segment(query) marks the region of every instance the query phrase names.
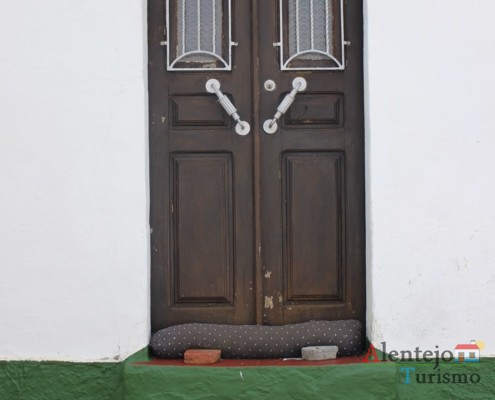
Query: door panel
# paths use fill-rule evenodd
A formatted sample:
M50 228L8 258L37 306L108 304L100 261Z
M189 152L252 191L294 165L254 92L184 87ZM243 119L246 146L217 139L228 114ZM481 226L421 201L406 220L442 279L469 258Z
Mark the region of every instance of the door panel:
M344 97L342 93L325 93L312 91L311 93L302 93L298 95L293 104L289 109L285 117L282 121L282 128L289 129L299 129L303 128L321 129L342 128L344 121Z
M283 268L285 294L284 301L291 304L303 304L307 302L322 302L342 299L343 239L344 220L342 220L344 203L343 180L345 173L343 167L343 154L323 152L288 152L282 155L283 215L284 257Z
M233 306L233 276L234 272L233 255L233 189L232 153L183 153L171 155L172 166L171 195L173 202L172 219L172 280L174 284L174 306L188 304L222 304Z
M267 28L260 42L260 88L268 78L276 82L277 90L271 92L262 90L259 98L262 121L273 118L274 112L284 97L292 88L292 81L297 77L304 77L307 82L306 91L296 94L296 99L282 119L277 132L273 134L261 133L261 216L262 224L263 294L266 300L263 312L263 323L276 325L316 319L365 319L364 252L364 139L362 87L362 8L360 2L350 1L345 6L345 37L352 45L346 49L345 58L347 62L344 70L338 71L321 70L280 72L279 58L273 46L279 39L278 25L273 23L279 12L276 2L260 2L259 24ZM311 60L304 60L305 65L311 66Z
M215 78L220 82L222 92L229 97L244 119L252 114L252 86L250 60L251 34L250 19L244 17L250 14L250 5L248 1L235 2L232 11L233 39L238 42L234 56L235 68L231 71L167 71L167 49L159 43L164 41L166 1L149 0L150 173L151 185L151 273L152 331L174 324L189 322L255 323L253 209L253 135L241 136L236 134L232 120L223 109L215 95L207 92L205 86L208 79ZM176 2L170 1L170 11L177 10ZM222 4L227 7L227 1L216 1L217 7ZM176 19L172 17L172 32L175 28Z
M171 120L171 124L174 128L188 130L192 128L207 130L213 127L231 128L231 120L221 107L218 107L218 103L217 98L213 95L202 95L178 95L170 97L170 109L169 113Z
M284 0L284 11L281 18L279 1L215 0L206 12L200 0L185 0L192 8L185 10L183 0L148 0L149 50L151 234L151 284L152 330L187 322L277 325L319 319L333 320L351 318L365 321L363 70L362 65L362 1L348 1L341 21L341 0ZM212 77L220 82L222 91L237 108L242 119L252 125L248 136L237 136L233 119L226 113L215 94L208 93L204 85ZM304 77L308 88L297 94L292 105L280 119L276 133L266 134L262 123L271 118L291 88L295 77ZM189 39L178 35L189 19L203 14ZM194 55L195 44L224 59L208 62ZM206 30L211 37L198 34L207 19L213 19L217 34ZM304 32L300 44L291 30L299 23ZM225 11L230 3L232 14L232 39ZM297 54L298 49L306 51L312 48L319 50L318 54ZM327 7L333 14L321 19L321 7ZM169 28L165 27L167 2L171 16ZM275 86L264 88L267 80L275 81ZM317 17L313 27L308 15ZM351 45L344 48L342 35ZM230 39L236 43L230 54ZM309 11L298 15L298 7ZM209 65L224 70L209 70Z

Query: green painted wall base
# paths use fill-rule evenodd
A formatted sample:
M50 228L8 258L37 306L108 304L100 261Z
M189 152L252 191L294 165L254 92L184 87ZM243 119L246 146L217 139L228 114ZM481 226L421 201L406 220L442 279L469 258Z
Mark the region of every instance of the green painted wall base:
M226 368L155 366L137 365L133 362L147 360L147 353L145 349L123 363L92 364L47 362L0 362L0 400L51 400L55 399L86 400L207 399L365 399L495 399L495 359L484 359L479 363L465 364L443 363L435 370L433 363L369 363L315 367L250 367ZM409 369L409 380L407 379L405 367Z
M362 365L335 367L259 367L237 368L213 368L197 367L189 368L185 371L179 367L157 367L130 368L126 373L126 400L159 399L266 399L393 399L395 395L395 366L383 364L374 366Z
M7 400L124 400L124 373L125 367L124 363L97 363L93 364L79 363L37 362L0 362L0 400Z

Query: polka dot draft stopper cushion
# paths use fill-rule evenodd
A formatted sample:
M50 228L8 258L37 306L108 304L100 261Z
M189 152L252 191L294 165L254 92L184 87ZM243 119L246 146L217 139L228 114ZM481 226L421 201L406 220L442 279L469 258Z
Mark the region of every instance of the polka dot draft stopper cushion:
M362 328L360 322L355 320L344 320L340 321L312 321L303 323L281 326L237 325L228 325L193 323L174 326L163 329L155 333L152 337L150 345L153 355L158 358L182 358L187 349L222 349L222 358L228 359L233 358L272 358L301 357L301 348L306 346L329 345L335 345L339 347L338 356L348 356L361 354L362 348Z

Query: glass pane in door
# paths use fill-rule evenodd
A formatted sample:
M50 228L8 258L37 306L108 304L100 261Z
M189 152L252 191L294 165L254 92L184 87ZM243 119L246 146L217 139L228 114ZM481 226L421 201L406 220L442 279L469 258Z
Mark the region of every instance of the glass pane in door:
M231 53L230 22L231 2L224 0L167 0L167 69L171 71L176 70L231 70Z
M343 0L280 0L281 70L288 70L340 70L344 69L343 34Z

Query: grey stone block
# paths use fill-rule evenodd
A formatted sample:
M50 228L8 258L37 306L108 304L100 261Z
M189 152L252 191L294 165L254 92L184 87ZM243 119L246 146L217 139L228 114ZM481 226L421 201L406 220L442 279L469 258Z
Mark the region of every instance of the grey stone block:
M303 360L310 360L314 361L319 360L324 360L335 359L337 355L338 350L338 346L311 346L307 347L303 347L301 350Z

